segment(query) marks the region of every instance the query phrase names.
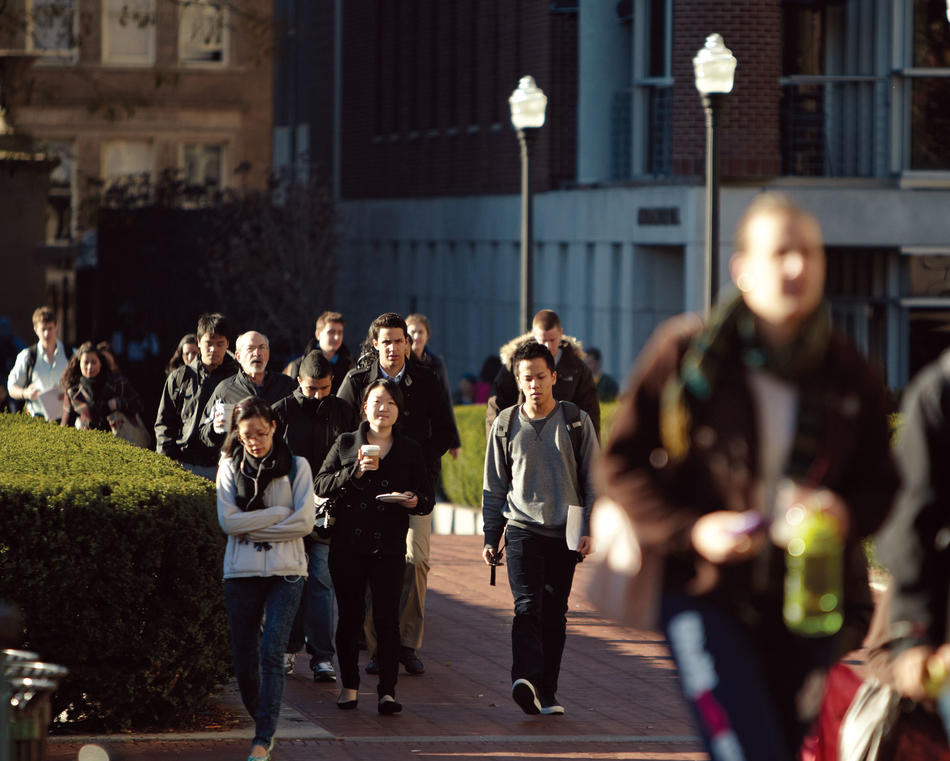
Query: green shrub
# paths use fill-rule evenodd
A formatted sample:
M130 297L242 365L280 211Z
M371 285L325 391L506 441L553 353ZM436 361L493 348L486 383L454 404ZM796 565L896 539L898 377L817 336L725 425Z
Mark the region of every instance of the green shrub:
M226 680L230 666L229 643L220 577L225 539L217 523L213 484L184 471L159 454L133 447L105 433L65 429L22 415L0 415L0 598L16 603L24 611L24 647L38 652L44 660L65 665L70 671L53 700L54 715L85 728L112 729L164 725L192 714L216 685Z
M481 502L485 452L486 448L485 419L485 405L463 405L455 407L455 415L462 445L458 460L454 460L447 453L442 459L442 478L443 488L448 500L455 504L479 507ZM617 402L601 403L601 442L608 440L617 406Z

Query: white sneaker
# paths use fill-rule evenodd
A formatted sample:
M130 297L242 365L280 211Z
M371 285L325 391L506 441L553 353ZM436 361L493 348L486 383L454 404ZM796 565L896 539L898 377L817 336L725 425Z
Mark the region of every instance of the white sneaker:
M295 662L295 653L284 653L284 670L285 674L289 675L294 672Z
M549 701L547 700L542 700L540 712L543 715L563 715L565 712L564 706L560 705L556 698Z
M334 682L337 680L332 662L328 661L323 661L317 663L313 669L314 681L319 682Z

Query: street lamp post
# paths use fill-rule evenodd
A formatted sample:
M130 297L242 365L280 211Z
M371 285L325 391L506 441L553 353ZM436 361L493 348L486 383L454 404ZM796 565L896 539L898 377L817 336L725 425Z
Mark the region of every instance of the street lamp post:
M509 98L512 125L516 129L520 147L521 169L521 274L520 313L522 334L529 332L531 327L533 294L533 202L530 185L529 158L530 150L539 129L544 124L547 97L536 84L533 76L523 76L520 80L517 88Z
M701 95L706 120L705 209L705 300L706 314L710 312L718 292L719 252L719 163L718 122L719 112L727 94L732 90L737 62L719 34L711 34L707 38L704 46L693 59L696 87Z

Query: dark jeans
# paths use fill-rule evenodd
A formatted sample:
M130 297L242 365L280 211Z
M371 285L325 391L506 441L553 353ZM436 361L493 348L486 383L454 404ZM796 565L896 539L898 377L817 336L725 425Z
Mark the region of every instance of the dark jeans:
M514 600L514 615L512 627L512 681L521 678L529 680L542 697L553 698L557 688L560 665L566 637L566 614L578 553L569 550L563 537L551 538L509 525L506 531L508 578Z
M329 545L317 542L309 542L307 546L308 560L308 574L302 599L291 633L287 653L298 653L306 642L306 648L311 657L310 667L315 669L318 663L326 661L332 662L334 656L333 633L334 611L334 589L328 566Z
M800 745L818 709L826 675L834 656L834 638L801 638L787 631L782 621L780 609L767 617L753 631L710 599L671 595L664 596L661 611L661 621L680 675L681 686L711 759L715 761L759 760L790 761L798 758Z
M252 744L268 746L276 728L284 683L283 656L286 649L291 626L299 604L305 581L301 576L274 576L230 579L225 580L225 602L231 635L234 670L244 705L255 721L255 736ZM261 632L262 618L265 623Z
M399 643L398 613L400 594L405 565L405 555L385 555L354 553L330 544L329 567L337 597L338 617L336 643L342 686L347 689L358 689L360 680L359 671L359 640L362 632L365 596L368 585L372 601L372 612L377 634L377 646L376 657L379 669L378 696L395 695L398 669Z

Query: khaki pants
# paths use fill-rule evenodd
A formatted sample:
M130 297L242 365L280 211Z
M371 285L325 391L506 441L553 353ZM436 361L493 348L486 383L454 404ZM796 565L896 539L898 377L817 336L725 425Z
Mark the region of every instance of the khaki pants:
M399 620L400 642L401 646L417 650L421 648L423 638L425 603L428 573L430 568L429 557L431 526L431 515L412 516L406 539L406 563L400 599ZM371 610L366 614L364 632L368 650L371 654L376 652L376 639Z

